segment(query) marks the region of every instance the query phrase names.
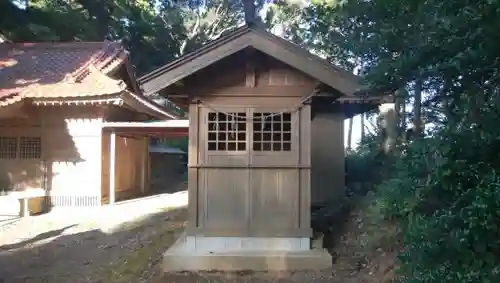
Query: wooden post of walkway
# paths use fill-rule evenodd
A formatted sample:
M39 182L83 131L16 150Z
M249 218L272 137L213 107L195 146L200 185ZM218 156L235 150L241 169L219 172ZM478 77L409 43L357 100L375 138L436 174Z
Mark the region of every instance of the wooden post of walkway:
M143 151L141 165L141 193L144 194L146 193L147 181L148 164L149 146L149 141L148 137L144 137L143 140L143 145L142 149Z
M109 205L113 205L115 204L116 182L116 134L114 130L113 129L110 135L109 160L110 160L109 165L110 166L109 171Z

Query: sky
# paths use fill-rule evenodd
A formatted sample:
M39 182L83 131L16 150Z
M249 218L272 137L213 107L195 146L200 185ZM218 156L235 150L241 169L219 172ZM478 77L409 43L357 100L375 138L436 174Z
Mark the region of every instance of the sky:
M360 140L361 136L361 117L362 116L358 115L354 117L352 135L352 148L355 149ZM344 120L344 147L347 147L347 138L349 123L349 119Z

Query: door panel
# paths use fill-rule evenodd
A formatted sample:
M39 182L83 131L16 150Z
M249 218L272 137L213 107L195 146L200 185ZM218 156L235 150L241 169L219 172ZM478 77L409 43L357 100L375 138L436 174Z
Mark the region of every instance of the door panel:
M201 180L204 188L203 193L202 204L205 208L204 223L204 227L211 229L245 229L248 225L248 185L249 173L248 169L220 169L202 169L202 176Z
M251 192L252 200L251 227L258 229L268 229L273 231L280 230L290 230L294 228L298 228L299 220L297 214L299 195L299 175L297 169L253 169L251 172Z

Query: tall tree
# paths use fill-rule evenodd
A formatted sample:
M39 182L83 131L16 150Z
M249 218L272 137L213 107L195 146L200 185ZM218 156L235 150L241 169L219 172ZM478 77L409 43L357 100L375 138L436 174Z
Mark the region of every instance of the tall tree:
M83 41L122 40L130 49L132 62L138 73L144 73L200 46L244 22L243 2L239 0L210 0L200 1L180 0L176 1L162 0L111 0L107 1L93 0L77 0L73 1L59 0L30 0L28 5L21 5L20 1L6 0L0 2L0 31L13 41L68 41L79 40ZM265 1L257 1L255 5L256 11L261 11Z

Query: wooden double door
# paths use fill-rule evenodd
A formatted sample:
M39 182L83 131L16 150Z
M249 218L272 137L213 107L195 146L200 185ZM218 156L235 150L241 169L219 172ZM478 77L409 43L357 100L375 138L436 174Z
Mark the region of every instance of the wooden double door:
M310 225L303 222L305 218L301 216L304 197L308 198L309 184L309 159L300 146L310 146L307 142L309 137L301 138L307 131L301 133L301 111L291 112L279 112L279 109L265 108L218 108L216 112L212 109L201 108L200 113L198 163L196 167L197 181L197 213L198 225L202 233L209 235L228 236L293 236L302 228Z

